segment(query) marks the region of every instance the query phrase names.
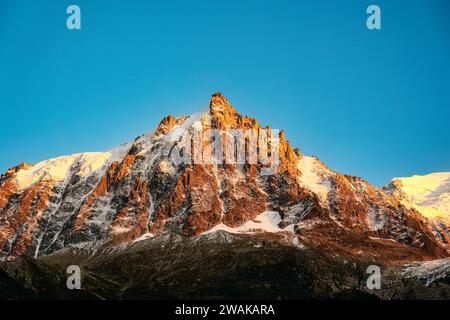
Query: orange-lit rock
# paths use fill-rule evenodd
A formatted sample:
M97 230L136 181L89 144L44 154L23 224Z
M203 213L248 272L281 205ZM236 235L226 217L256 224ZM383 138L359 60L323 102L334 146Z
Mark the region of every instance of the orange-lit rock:
M284 131L261 126L256 119L241 115L221 93L212 96L208 110L201 114L195 127L203 133L215 128L223 133L230 129L246 130L244 150L246 163L227 162L227 148L236 146L227 144L226 136L222 134L223 162L173 164L170 154L182 142L181 135L173 134L175 129L193 131L193 118L169 116L163 119L154 134L142 135L124 147L123 153L114 153L114 157L85 174L86 168L83 158L69 167L67 177L54 181L42 179L21 191L14 179L19 171L30 168L25 164L13 168L0 178L0 256L12 258L24 254L49 254L67 247L89 247L128 244L146 234L157 235L171 233L189 237L199 235L219 225L229 228L237 228L248 222L258 223L256 218L265 211L276 211L279 215L278 233L253 233L248 236L265 237L292 245L291 240L297 237L302 244L319 247L344 256L364 256L393 264L449 256L449 226L425 218L413 209L408 209L395 197L387 194L360 178L344 175L331 170L314 157L307 157L291 146ZM269 166L263 161L251 162L250 155L255 151L262 160L273 159L274 141L278 140L278 165L272 174L263 175L261 171ZM198 151L202 158L210 151L211 141L202 140L200 145L190 145L191 153ZM315 167L300 166L307 158Z

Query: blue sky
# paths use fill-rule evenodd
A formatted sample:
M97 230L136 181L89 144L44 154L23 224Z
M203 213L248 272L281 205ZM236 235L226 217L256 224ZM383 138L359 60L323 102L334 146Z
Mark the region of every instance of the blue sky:
M21 162L34 163L48 158L77 152L106 150L154 129L164 115L190 114L207 106L211 93L221 91L240 112L256 117L261 124L285 129L287 138L304 153L316 155L331 168L344 173L360 176L380 187L394 177L450 170L450 2L445 0L333 1L255 1L251 0L203 1L75 0L71 1L37 0L1 0L0 5L0 103L1 115L0 138L1 147L0 172ZM79 4L82 14L82 31L69 31L66 27L66 7L71 4ZM366 7L371 4L380 5L382 12L382 31L371 31L366 28Z

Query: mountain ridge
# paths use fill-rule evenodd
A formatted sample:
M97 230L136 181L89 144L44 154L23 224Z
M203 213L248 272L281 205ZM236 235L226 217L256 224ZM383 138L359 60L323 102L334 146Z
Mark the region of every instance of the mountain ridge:
M450 222L450 172L436 172L424 175L416 175L409 177L395 178L387 185L384 188L387 192L396 196L412 207L416 208L419 211L425 216L431 218L441 219Z
M190 237L221 228L233 232L246 225L252 225L246 232L276 239L295 246L304 245L321 246L348 256L363 254L376 258L388 253L393 263L418 260L426 260L448 256L449 228L424 217L414 208L406 206L402 201L371 185L363 179L334 172L316 158L303 155L299 150L291 147L283 132L260 126L256 119L239 114L220 92L212 96L208 110L189 116L166 116L153 133L141 135L131 142L106 152L96 153L83 153L46 160L33 166L22 164L7 171L0 179L0 258L13 259L25 254L35 256L47 255L69 247L106 247L127 244L168 232ZM211 153L211 141L194 142L195 131L213 136L217 132L227 132L217 138L222 142L219 154L225 158L236 146L228 147L226 139L229 135L228 130L240 130L251 136L244 136L245 163L216 162L216 157L208 158ZM276 152L279 156L276 162L276 173L265 175L274 167L268 165ZM252 162L252 152L260 156L262 149L263 161ZM188 149L192 156L186 162L186 153ZM260 140L261 132L268 134Z

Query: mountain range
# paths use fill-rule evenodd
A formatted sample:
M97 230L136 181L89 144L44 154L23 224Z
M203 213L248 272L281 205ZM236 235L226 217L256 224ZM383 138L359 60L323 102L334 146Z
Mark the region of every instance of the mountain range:
M196 298L250 297L255 298L350 298L354 297L399 298L447 298L450 291L450 173L433 173L428 175L394 179L380 190L363 179L333 171L316 157L308 156L290 145L284 132L260 125L256 119L241 115L220 92L211 97L209 108L189 116L166 116L154 132L139 136L133 141L106 152L91 152L59 157L32 165L23 163L8 170L0 179L0 279L4 297L59 298ZM64 289L64 267L76 263L88 274L83 290L76 294ZM375 264L381 266L385 275L385 288L375 292L365 289L366 267ZM254 162L252 155L263 156ZM236 161L239 151L243 161ZM197 134L204 140L195 140Z

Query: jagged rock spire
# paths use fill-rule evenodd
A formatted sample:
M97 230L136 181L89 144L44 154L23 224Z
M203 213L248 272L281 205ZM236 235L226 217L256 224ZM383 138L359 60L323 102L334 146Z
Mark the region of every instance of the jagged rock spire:
M238 118L241 117L239 113L231 105L221 92L217 92L212 95L210 102L210 112L213 121L213 125L219 128L230 126L235 127L237 123Z
M213 114L217 112L222 113L224 112L237 113L237 112L231 105L221 92L217 92L212 95L210 102L210 110L211 114Z

